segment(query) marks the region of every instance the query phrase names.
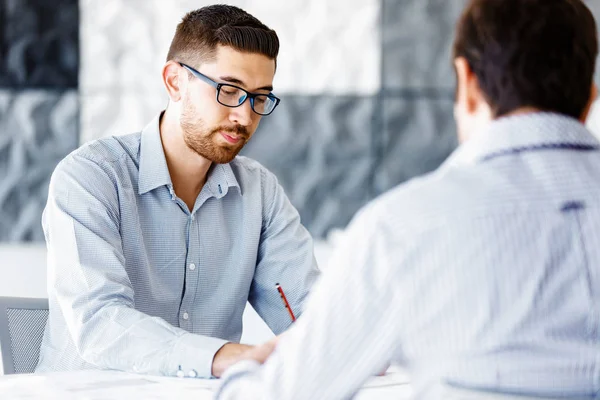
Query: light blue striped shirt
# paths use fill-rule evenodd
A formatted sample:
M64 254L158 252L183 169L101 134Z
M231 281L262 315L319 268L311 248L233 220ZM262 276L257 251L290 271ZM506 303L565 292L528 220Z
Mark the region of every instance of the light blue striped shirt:
M345 399L352 395L370 375L377 373L389 359L408 369L417 398L434 398L435 389L447 384L477 389L534 395L595 396L600 388L600 143L576 120L555 114L538 113L502 118L490 124L486 131L463 144L437 171L396 188L368 205L356 216L307 303L305 313L282 338L276 351L262 368L249 361L237 364L227 372L218 399Z
M300 314L305 298L319 274L313 252L312 239L273 174L256 162L240 156L228 164L213 165L192 212L174 193L162 146L158 115L142 132L94 141L73 152L60 163L53 174L43 221L48 250L48 286L50 314L42 345L38 372L95 368L175 376L180 366L184 372L195 371L201 377L210 377L214 354L226 342L238 342L242 333L242 314L248 300L276 335L286 330L292 322L274 285L281 284L294 311Z

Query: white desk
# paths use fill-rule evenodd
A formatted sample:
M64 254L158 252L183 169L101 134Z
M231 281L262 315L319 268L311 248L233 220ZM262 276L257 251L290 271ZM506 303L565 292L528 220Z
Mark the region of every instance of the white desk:
M0 399L5 400L129 400L135 399L146 400L172 399L181 400L205 400L212 399L213 392L219 384L218 380L156 377L109 371L77 371L43 374L0 376ZM412 392L404 374L398 371L391 371L388 375L381 377L373 377L355 398L359 400L402 399L410 399Z
M156 377L109 371L76 371L68 372L41 374L0 376L0 399L5 400L173 400L208 400L213 398L213 394L219 383L219 380ZM400 370L393 367L386 376L371 378L356 396L354 400L401 400L413 398L413 390L408 383L408 377ZM431 391L429 398L452 400L537 400L549 399L540 397L535 398L469 391L443 386Z

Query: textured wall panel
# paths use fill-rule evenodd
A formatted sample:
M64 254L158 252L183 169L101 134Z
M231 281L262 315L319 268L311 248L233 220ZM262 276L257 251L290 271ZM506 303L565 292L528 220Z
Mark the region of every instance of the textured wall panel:
M451 48L455 24L467 0L382 0L383 77L383 86L387 89L452 89L456 83L451 62Z
M161 71L176 24L180 15L175 1L153 0L81 0L81 55L80 88L84 96L108 92L114 93L134 91L154 96L161 95L164 91L161 81Z
M43 240L43 234L41 228L41 214L46 201L49 179L53 170L58 162L77 146L78 130L78 101L76 91L58 92L51 92L40 90L31 90L22 92L0 91L0 241L18 241Z
M352 94L371 95L379 91L381 78L380 0L235 0L227 3L239 5L277 31L281 42L281 47L275 84L278 92L288 94ZM196 8L197 1L185 0L188 9ZM208 4L213 2L203 0Z
M387 89L428 89L433 91L454 88L455 79L451 61L451 48L454 37L455 25L468 0L382 0L383 78L382 86ZM594 15L600 32L600 0L584 0ZM600 82L600 68L596 68L596 82Z
M375 171L375 189L378 193L388 190L412 177L417 176L435 169L442 163L457 145L456 128L453 116L453 102L451 98L443 99L418 98L416 99L390 98L384 100L383 107L384 123L383 138L380 155Z
M344 227L356 210L368 200L370 188L370 176L372 169L372 119L374 111L374 99L349 96L326 97L288 96L283 98L280 107L270 116L263 119L259 128L242 153L257 160L276 174L290 199L299 210L304 224L317 236L324 236L331 227Z
M275 82L277 93L310 94L326 92L344 94L366 93L371 94L378 90L380 78L379 0L339 0L324 2L320 0L264 0L256 1L232 0L227 3L241 6L278 32L281 43L281 50ZM81 0L81 24L82 54L81 87L85 94L99 90L135 90L157 95L163 91L160 81L160 71L176 26L185 12L215 2L204 0L195 1L187 0L166 1L160 0Z
M37 88L43 87L60 88L77 88L79 63L78 44L79 25L77 0L0 0L0 87Z
M145 127L156 114L166 107L168 99L167 95L159 96L153 96L142 93L109 91L88 95L81 95L81 127L80 144L101 137L126 134L139 131Z

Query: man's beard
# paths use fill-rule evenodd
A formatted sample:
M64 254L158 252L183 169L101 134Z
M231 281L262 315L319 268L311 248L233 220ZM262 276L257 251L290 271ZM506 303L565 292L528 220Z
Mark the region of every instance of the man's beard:
M240 125L228 126L220 126L212 129L208 129L203 120L190 118L195 113L191 110L191 106L189 103L185 105L181 118L181 125L184 140L187 146L201 156L214 163L223 164L231 162L237 155L248 141L249 135L246 127ZM239 143L233 144L227 143L221 144L217 143L219 132L232 133L234 137L240 137Z

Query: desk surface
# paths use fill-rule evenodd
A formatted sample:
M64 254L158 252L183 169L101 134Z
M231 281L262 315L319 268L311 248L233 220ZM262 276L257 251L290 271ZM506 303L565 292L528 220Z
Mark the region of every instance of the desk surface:
M135 399L144 400L163 400L167 399L188 400L208 400L213 398L213 394L219 383L218 380L146 376L113 371L89 371L58 372L56 373L0 376L0 399L5 400L129 400ZM384 400L389 399L400 400L413 398L413 391L408 381L407 375L393 366L386 376L370 378L357 395L354 400ZM525 400L533 398L461 390L442 386L431 398L450 400ZM543 400L540 396L534 400Z
M197 400L212 399L213 392L219 384L218 380L158 377L132 374L113 371L74 371L56 373L0 376L0 391L2 400L45 400L49 399L72 400L129 400L133 399L156 400L160 399ZM411 388L407 383L406 375L399 371L391 371L385 376L372 378L355 398L359 400L382 399L409 399L412 394Z

